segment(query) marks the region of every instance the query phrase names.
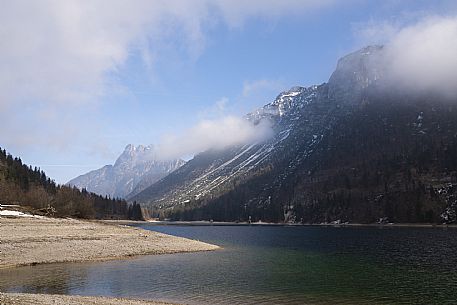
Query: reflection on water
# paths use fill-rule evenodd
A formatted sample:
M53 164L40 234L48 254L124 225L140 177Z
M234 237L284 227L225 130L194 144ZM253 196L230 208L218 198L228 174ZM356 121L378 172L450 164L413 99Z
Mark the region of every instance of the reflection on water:
M144 228L205 241L223 246L222 251L152 256L146 256L128 260L91 263L56 264L0 270L0 291L11 291L116 296L147 298L193 304L448 304L454 304L457 299L457 241L454 230L401 228L380 229L374 228L275 227L223 226L160 226L140 225Z

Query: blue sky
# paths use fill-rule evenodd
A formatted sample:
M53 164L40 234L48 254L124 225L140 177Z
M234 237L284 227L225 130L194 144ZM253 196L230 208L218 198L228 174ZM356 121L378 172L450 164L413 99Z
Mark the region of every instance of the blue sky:
M370 1L366 0L328 1L305 0L265 1L204 1L92 1L68 1L60 3L44 1L1 1L4 8L0 14L0 40L5 43L0 49L0 117L3 127L0 131L0 145L29 164L40 166L57 182L63 183L80 174L113 162L127 144L158 144L171 138L178 139L173 145L179 146L179 139L188 135L203 122L210 121L216 126L227 117L237 117L271 101L282 91L296 85L305 86L326 82L335 67L338 58L367 44L386 42L401 29L430 16L455 16L457 5L454 1ZM211 144L181 150L184 156L212 146ZM194 141L205 142L204 135L197 133L200 137ZM236 137L239 130L235 128L233 132Z

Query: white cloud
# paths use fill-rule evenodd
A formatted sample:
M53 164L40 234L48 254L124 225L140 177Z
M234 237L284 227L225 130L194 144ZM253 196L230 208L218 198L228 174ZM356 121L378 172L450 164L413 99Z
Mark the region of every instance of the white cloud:
M134 49L140 50L146 62L152 65L157 51L163 44L183 43L191 55L198 56L205 46L205 27L221 18L228 24L233 26L252 16L278 16L290 13L323 6L333 1L299 1L295 0L279 1L196 0L192 1L164 0L149 1L145 0L130 1L114 0L109 1L103 0L85 1L81 0L57 1L52 0L34 1L1 1L0 20L0 39L2 43L0 50L0 75L1 103L8 103L12 100L36 98L47 101L76 102L98 97L106 88L106 74L114 72L124 64Z
M300 14L327 6L335 2L331 0L286 0L282 1L264 0L243 1L237 0L196 0L192 1L170 0L137 0L133 1L117 0L69 0L65 1L49 0L36 1L18 0L12 1L0 0L0 121L10 121L0 129L3 145L45 145L44 138L53 138L52 144L61 141L74 145L76 135L69 136L61 133L63 129L73 130L73 133L93 133L97 128L93 124L94 120L88 122L82 107L93 107L87 110L96 113L98 104L107 92L120 91L113 76L125 66L133 54L141 54L146 66L153 70L156 62L161 60L161 55L171 49L179 49L190 58L196 58L204 51L207 32L215 24L223 24L229 27L240 27L249 17L277 18L291 14ZM44 122L34 115L34 111L52 114L54 119ZM24 110L20 120L11 119ZM69 113L73 117L68 120ZM24 131L19 135L18 130Z
M444 18L432 17L422 21L415 25L404 28L397 32L387 45L386 49L387 71L389 76L400 85L416 91L436 91L453 96L457 96L457 17L449 18Z
M0 37L2 44L0 51L0 90L2 103L36 100L65 103L71 102L78 103L97 100L106 88L108 73L113 73L123 65L133 49L142 49L147 54L148 44L163 35L157 27L176 23L185 33L190 45L198 45L201 38L200 24L195 22L193 18L200 18L198 6L189 13L182 12L175 1L169 5L162 1L151 2L147 1L130 2L126 1L22 1L3 1L0 13L1 26ZM171 15L176 18L172 21L166 19Z
M171 159L194 155L210 149L215 149L217 150L236 145L250 144L260 142L267 139L273 135L273 131L270 122L265 120L256 125L240 116L230 115L228 108L230 100L226 97L221 97L210 107L199 113L200 120L196 125L191 127L179 134L172 134L163 137L156 148L157 158L162 159ZM248 81L244 81L240 99L234 102L242 104L248 100L259 99L264 103L268 100L267 96L272 92L277 95L285 86L279 80L259 79L260 80Z
M260 142L272 136L272 130L269 122L265 121L255 125L245 119L231 116L227 116L222 118L214 120L203 120L196 125L190 128L179 135L171 135L164 138L157 146L157 156L161 159L168 159L179 158L187 155L191 155L211 149L221 149L236 145L248 144Z
M385 80L389 86L394 86L400 89L416 93L433 92L442 94L448 97L457 97L457 16L452 17L428 16L407 24L383 22L379 23L372 22L363 29L358 28L358 33L365 43L370 44L383 43L385 46L383 50L383 56L380 66L376 69L383 71Z

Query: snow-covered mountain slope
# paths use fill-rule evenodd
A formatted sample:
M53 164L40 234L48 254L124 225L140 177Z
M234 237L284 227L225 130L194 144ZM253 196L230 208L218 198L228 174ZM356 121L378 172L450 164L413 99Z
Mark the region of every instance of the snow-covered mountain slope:
M295 87L279 95L274 101L247 115L246 119L256 123L262 120L270 120L275 135L263 142L216 151L207 151L196 156L180 168L129 199L150 208L154 216L170 217L174 219L193 220L209 219L231 221L251 221L356 222L373 222L381 219L402 222L416 222L457 221L457 165L457 123L457 103L446 101L438 96L418 96L403 92L398 88L390 90L382 72L383 47L375 46L362 49L340 59L328 83L307 88Z
M108 195L115 198L118 197L124 198L131 193L136 194L181 166L185 163L183 160L161 161L156 160L153 147L140 145L136 147L132 145L127 145L123 153L119 156L114 165L108 165L80 176L68 182L68 184L81 188L85 188L89 191L103 195Z

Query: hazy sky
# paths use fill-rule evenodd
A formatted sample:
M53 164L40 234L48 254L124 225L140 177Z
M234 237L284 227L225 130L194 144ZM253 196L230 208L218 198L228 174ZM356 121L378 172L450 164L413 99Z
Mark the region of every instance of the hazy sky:
M399 68L392 73L405 80L405 70L417 75L428 72L429 77L415 80L415 84L441 83L457 70L457 1L361 0L168 0L40 1L0 0L0 145L29 164L39 166L61 184L80 174L113 162L127 144L166 144L172 155L189 154L241 138L257 138L254 131L237 117L273 100L280 92L296 85L309 86L327 81L339 57L364 45L391 42L393 55L399 49L411 50L408 57L392 56L392 62ZM418 66L431 52L437 54L442 61ZM457 85L451 82L446 85L454 89ZM447 52L435 52L437 47Z

